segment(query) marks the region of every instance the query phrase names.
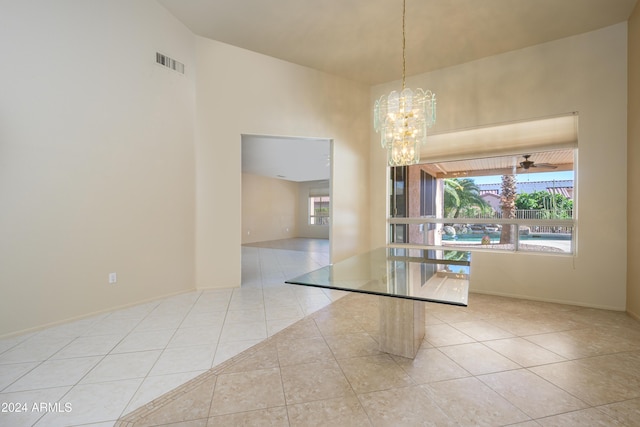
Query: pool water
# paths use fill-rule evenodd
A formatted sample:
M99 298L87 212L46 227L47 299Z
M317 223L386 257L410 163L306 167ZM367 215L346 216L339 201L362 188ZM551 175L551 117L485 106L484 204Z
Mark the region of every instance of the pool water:
M442 238L445 241L450 241L481 242L483 236L489 235L492 244L500 241L500 233L467 233L465 234L459 234L455 236L447 235L443 235ZM519 235L519 241L534 240L571 240L571 234L565 233L533 233L526 235Z

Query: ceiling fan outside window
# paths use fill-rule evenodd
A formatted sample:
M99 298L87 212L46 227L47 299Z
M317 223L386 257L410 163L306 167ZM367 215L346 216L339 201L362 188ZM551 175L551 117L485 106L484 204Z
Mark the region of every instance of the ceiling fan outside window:
M524 161L520 162L520 167L525 170L529 170L531 168L536 168L541 167L539 168L556 169L557 167L558 166L552 164L546 163L541 163L537 164L533 161L528 159L532 156L529 154L525 154L527 155L523 155L524 159Z

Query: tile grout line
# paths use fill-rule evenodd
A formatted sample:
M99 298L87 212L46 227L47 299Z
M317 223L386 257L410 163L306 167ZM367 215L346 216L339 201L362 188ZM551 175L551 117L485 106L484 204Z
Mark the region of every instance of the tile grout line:
M110 352L104 355L97 355L102 356L98 362L91 368L74 384L69 387L69 390L60 397L58 401L61 401L74 390L75 387L79 385L82 380L110 354ZM112 347L111 351L117 347L135 328L135 327L130 331ZM44 414L35 421L31 426L35 426L39 423L49 414L43 413ZM67 346L65 346L50 356L47 360L49 360L56 354L60 351L65 348L79 337L75 337ZM142 322L142 318L141 320L137 322L136 326ZM111 316L111 314L107 316L106 315L105 319ZM92 357L90 356L84 356L87 357ZM85 335L80 335L81 337Z
M128 402L124 405L122 410L118 416L117 419L121 417L127 409L137 394L141 389L144 383L149 377L150 373L156 365L164 353L172 339L174 338L177 332L180 328L186 318L192 310L197 301L202 297L202 291L200 291L198 296L192 304L190 309L184 316L179 325L178 325L160 353L136 389L132 394ZM160 304L159 304L144 317L143 320L147 319ZM133 331L132 331L126 336L129 336ZM143 321L141 321L138 325Z

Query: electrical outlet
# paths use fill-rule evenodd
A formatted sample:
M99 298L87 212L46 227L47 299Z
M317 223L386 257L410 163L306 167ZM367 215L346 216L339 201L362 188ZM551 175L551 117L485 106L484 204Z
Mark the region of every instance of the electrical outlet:
M114 271L113 273L109 273L108 280L109 280L109 284L113 284L117 283L117 275Z

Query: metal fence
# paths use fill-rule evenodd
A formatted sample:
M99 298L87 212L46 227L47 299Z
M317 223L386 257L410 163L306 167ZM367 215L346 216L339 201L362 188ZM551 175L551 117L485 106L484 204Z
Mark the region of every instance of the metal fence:
M516 211L515 219L569 219L573 218L573 210L546 210L536 209L526 210L520 209ZM462 214L456 219L502 219L503 217L502 212L496 211L489 212L469 211Z
M540 220L569 219L573 218L573 210L544 210L536 209L526 210L520 209L515 212L515 219L526 220ZM484 212L473 211L467 212L456 218L456 222L467 219L471 220L478 219L504 219L502 212L495 211L491 212ZM532 233L571 233L572 227L533 225L528 227Z

